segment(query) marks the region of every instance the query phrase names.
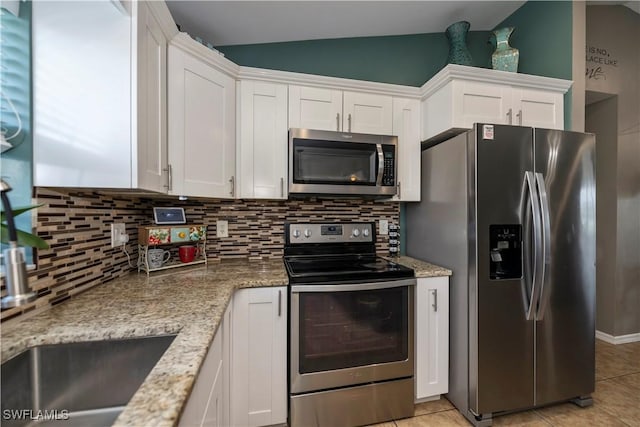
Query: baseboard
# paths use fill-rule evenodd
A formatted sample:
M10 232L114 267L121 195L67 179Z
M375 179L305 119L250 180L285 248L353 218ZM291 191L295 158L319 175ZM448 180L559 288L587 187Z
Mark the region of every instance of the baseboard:
M630 334L618 336L614 336L600 331L596 331L596 338L597 338L608 343L616 345L634 342L640 342L640 333Z
M417 404L432 401L438 400L442 397L441 396L440 394L432 396L431 396L419 399L415 399L414 403Z

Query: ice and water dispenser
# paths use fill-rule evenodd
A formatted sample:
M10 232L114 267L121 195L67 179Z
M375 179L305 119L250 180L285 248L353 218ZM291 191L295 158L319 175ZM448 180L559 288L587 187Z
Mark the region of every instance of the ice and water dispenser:
M523 254L522 247L521 224L504 224L502 225L490 225L490 278L494 280L509 279L517 279L522 277L522 260Z

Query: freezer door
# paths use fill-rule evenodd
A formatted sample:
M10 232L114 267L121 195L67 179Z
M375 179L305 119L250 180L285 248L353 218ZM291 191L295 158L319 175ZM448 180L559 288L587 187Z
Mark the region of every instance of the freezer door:
M595 226L595 136L588 134L541 129L534 129L536 174L540 188L541 207L547 214L543 218L547 251L545 276L536 315L536 406L588 395L595 390Z
M470 253L469 301L470 317L470 362L469 369L470 407L477 415L534 406L534 321L526 319L530 290L525 286L523 260L528 254L523 248L526 230L522 205L524 199L528 199L523 183L526 171L533 172L533 134L531 128L508 126L475 124L475 140L471 139L468 149L471 168L475 157L475 173L470 170L469 176L476 180L469 184L476 212L469 212L472 221L468 230L476 230L475 253Z

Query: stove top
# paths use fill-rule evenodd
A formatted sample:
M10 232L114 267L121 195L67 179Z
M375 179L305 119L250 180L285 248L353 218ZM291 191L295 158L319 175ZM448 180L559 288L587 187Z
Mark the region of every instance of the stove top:
M284 259L290 282L295 284L314 283L336 283L340 282L357 283L376 281L384 281L414 277L414 270L376 255L376 241L375 222L352 222L350 223L285 223L285 236Z
M310 283L344 281L380 281L414 277L414 271L410 268L404 266L392 261L373 255L341 255L300 256L285 257L285 264L291 283Z

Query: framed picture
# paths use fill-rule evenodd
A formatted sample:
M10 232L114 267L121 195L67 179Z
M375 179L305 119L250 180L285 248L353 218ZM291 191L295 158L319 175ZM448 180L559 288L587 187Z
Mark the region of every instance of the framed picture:
M155 224L159 225L172 224L185 224L186 222L184 208L176 207L153 207L154 215L154 220Z

